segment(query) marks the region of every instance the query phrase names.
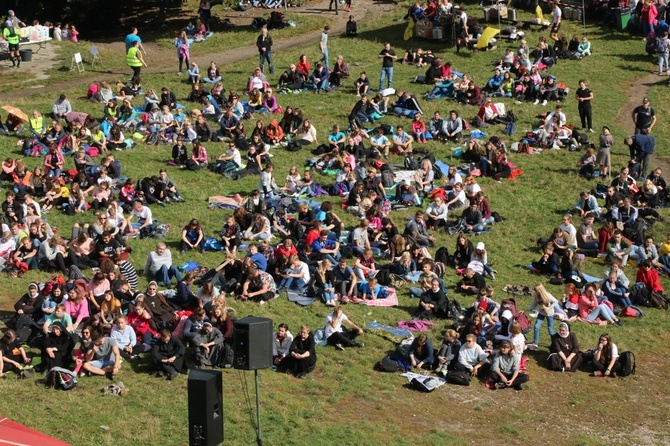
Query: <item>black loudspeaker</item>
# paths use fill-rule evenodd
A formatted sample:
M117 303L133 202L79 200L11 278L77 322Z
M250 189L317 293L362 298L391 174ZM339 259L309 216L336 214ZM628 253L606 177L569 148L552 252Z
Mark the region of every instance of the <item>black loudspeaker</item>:
M224 441L223 418L222 377L221 371L211 370L191 370L188 379L188 405L189 427L189 446L218 446Z
M272 365L272 343L273 321L267 318L260 318L249 316L234 322L234 360L233 365L235 369L248 370L254 370L270 368Z

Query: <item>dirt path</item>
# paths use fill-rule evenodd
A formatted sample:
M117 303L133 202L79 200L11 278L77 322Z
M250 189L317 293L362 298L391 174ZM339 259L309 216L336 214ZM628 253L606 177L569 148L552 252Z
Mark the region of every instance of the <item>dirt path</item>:
M335 36L344 32L349 14L342 7L338 15L328 10L329 0L322 0L315 2L311 2L303 7L291 10L296 15L327 15L332 19L330 35ZM160 49L156 44L148 43L146 60L149 67L142 70L142 73L155 73L174 72L177 64L173 49ZM216 60L221 66L245 60L258 54L255 44L212 53L192 58L201 66L208 66L211 60ZM355 15L359 27L379 16L388 12L395 8L395 3L387 2L374 2L370 0L358 1L354 7L351 14ZM94 81L110 76L128 75L125 73L101 73L84 77L80 77L67 81L55 83L41 88L33 88L34 92L56 90L90 84ZM275 40L272 53L311 43L316 46L321 34L321 30L298 36ZM0 100L19 98L25 95L25 90L17 88L16 91L0 94ZM123 51L123 42L116 42L107 46L109 51L116 50ZM250 20L252 16L244 17L241 13L231 12L234 16L230 19L234 21L245 19ZM261 10L262 14L257 15L269 15L269 10Z
M649 89L659 82L659 76L656 74L650 74L642 78L637 80L626 92L628 99L627 103L621 108L615 122L627 131L629 135L633 134L635 129L633 121L631 117L634 109L642 103L643 98L647 97ZM652 154L650 158L650 165L656 167L660 167L666 175L670 170L670 164L656 156L656 154ZM660 79L665 80L662 76Z

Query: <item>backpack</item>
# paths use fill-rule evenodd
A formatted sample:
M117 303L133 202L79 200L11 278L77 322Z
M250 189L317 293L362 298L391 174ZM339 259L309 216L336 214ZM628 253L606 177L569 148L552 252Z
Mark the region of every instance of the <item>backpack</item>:
M379 368L381 371L388 372L395 372L399 370L400 368L398 365L397 361L391 358L390 355L388 355L382 359L379 363Z
M509 110L506 115L507 122L510 123L515 123L517 120L518 119L514 112L511 110Z
M389 164L383 164L381 170L381 178L382 184L385 188L389 188L393 186L395 184L395 180L393 172L389 166L387 165Z
M449 370L446 375L446 380L448 383L466 386L470 386L470 379L471 377L469 373L464 371Z
M470 125L468 121L464 118L461 118L462 122L462 126L464 130L466 130L470 129Z
M364 165L360 164L358 164L354 169L354 174L356 181L364 181L368 174L367 169Z
M77 383L76 375L72 371L59 367L52 367L47 374L45 382L47 387L52 387L58 390L69 390L75 387Z
M514 318L515 317L516 317L518 313L516 299L512 298L507 298L509 299L505 299L501 302L501 306L500 311L501 313L506 310L512 311L511 312Z
M435 254L434 259L436 262L440 262L446 265L447 264L449 263L449 256L447 248L443 246L443 247L438 248L438 249Z
M521 326L522 332L523 334L527 334L531 329L532 325L530 320L526 314L524 313L519 313L515 316L514 320Z
M378 271L377 275L375 277L380 285L385 286L390 286L391 284L390 273L389 269L385 268L380 268Z
M510 136L516 133L516 126L514 122L515 121L508 121L503 132L506 135Z
M668 48L669 44L667 39L659 39L657 42L657 52L660 53L664 53L668 51Z
M421 167L420 166L418 162L411 153L405 157L404 162L404 167L408 170L417 170Z
M434 178L435 180L442 179L443 175L443 173L439 166L435 164L433 164Z
M667 310L668 308L668 298L661 293L657 291L652 291L650 295L650 301L653 307L655 307L659 309L663 309Z
M219 367L226 368L231 368L233 364L234 360L234 352L231 346L226 343L222 343L222 349L219 360Z
M9 34L8 37L12 38L17 36L15 29L15 27L11 26L10 26L5 27L9 30Z
M651 293L647 289L643 283L635 283L630 289L630 294L629 298L634 305L649 307L653 306L650 301Z
M626 352L621 353L618 359L621 366L621 369L618 376L623 377L628 376L636 373L636 367L635 356L633 352L629 351L624 351Z

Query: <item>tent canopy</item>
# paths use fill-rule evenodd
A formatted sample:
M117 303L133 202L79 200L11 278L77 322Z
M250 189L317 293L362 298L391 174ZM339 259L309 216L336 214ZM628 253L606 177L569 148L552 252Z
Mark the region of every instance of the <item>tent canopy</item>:
M23 446L72 446L69 444L58 440L6 418L0 418L0 445Z

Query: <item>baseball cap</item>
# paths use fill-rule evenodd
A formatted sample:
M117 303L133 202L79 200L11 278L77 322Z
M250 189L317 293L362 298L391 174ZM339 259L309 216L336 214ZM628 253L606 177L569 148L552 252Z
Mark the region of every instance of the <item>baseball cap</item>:
M643 100L643 103L649 103L650 101L649 99L645 97Z
M483 250L485 249L485 245L484 242L478 242L476 246L476 249L479 250Z

